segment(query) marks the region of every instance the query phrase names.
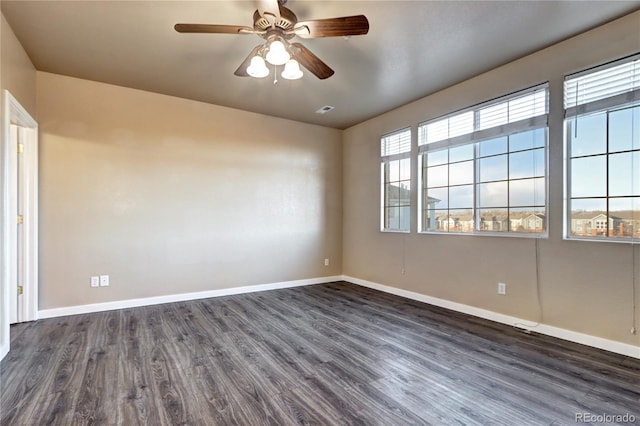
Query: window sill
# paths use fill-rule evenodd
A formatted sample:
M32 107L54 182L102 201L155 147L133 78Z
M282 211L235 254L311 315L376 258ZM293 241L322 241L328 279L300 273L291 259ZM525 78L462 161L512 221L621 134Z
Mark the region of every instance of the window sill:
M594 242L600 243L635 244L640 244L640 238L631 238L627 239L611 237L598 238L586 237L565 236L567 235L563 236L563 240L567 241L571 241Z
M426 235L449 235L464 236L479 237L477 236L486 237L495 237L518 238L541 239L548 239L548 232L540 233L520 233L486 232L471 232L467 233L459 232L450 232L428 231L422 231L417 234Z

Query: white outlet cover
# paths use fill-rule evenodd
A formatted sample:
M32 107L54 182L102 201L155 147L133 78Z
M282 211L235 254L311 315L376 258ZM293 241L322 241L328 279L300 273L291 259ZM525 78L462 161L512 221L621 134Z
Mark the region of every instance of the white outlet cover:
M100 286L109 286L109 276L107 275L101 275L100 278Z
M92 276L91 279L90 284L92 288L95 287L99 287L100 285L100 280L98 276Z

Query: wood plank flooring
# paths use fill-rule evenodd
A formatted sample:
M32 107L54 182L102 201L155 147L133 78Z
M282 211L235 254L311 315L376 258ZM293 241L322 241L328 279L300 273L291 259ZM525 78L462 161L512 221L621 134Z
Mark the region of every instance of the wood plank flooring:
M11 352L0 364L0 425L10 425L398 425L576 425L576 413L633 416L640 425L640 360L634 359L535 334L525 334L513 328L338 281L336 283L51 319L15 325L11 329Z

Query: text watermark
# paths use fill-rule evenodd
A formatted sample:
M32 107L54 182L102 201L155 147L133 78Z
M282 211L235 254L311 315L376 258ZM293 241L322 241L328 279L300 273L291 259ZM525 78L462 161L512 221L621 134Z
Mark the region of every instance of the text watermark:
M633 423L636 421L636 417L632 414L628 413L622 414L597 414L586 412L579 412L575 414L575 422L578 423Z

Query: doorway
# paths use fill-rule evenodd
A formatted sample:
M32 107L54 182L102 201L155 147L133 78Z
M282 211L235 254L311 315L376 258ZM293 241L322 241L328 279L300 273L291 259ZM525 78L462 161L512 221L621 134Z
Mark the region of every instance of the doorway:
M38 293L37 244L38 226L37 204L38 176L38 130L37 123L11 94L5 89L4 94L4 113L2 119L2 129L3 135L1 172L3 177L2 194L2 242L0 263L2 267L0 278L0 299L1 303L0 328L0 360L9 352L10 338L9 324L37 320Z

